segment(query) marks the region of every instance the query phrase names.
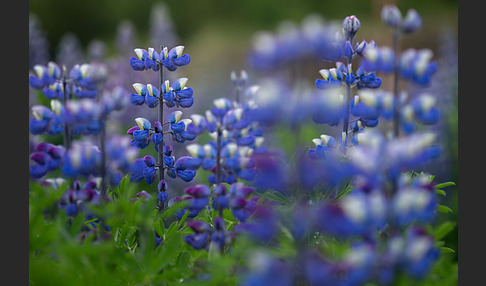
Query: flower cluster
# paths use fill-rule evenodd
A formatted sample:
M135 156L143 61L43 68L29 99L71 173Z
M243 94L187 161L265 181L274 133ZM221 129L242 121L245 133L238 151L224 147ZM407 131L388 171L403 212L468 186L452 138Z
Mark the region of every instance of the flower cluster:
M254 188L250 187L246 187L241 183L234 183L228 186L224 184L215 185L211 193L209 186L203 185L198 185L186 189L184 192L190 196L177 197L173 198L170 203L173 204L179 201L184 201L188 207L178 211L176 217L181 218L187 210L189 211L188 218L196 218L202 209L210 207L221 214L224 209L230 209L233 216L241 223L237 224L241 226L249 217L255 213L258 207L257 202L260 197L256 196L249 197L254 192ZM187 243L191 245L194 249L208 249L212 241L219 249L224 249L224 247L234 240L234 233L226 230L225 224L222 216L220 214L213 219L213 228L205 221L197 220L189 221L186 225L195 232L185 237Z
M307 58L311 60L320 59L335 59L340 57L344 51L341 47L342 38L336 37L336 32L340 31L336 23L328 22L316 15L310 15L302 21L300 26L290 22L282 22L275 32L266 31L255 34L249 54L249 63L253 66L263 70L273 69L301 61Z
M258 122L253 119L252 114L258 108L253 101L249 101L244 104L233 102L225 98L218 98L213 101L214 105L211 109L206 111L204 116L196 114L192 116L194 122L189 125L190 129L196 132L201 133L207 130L213 141L203 145L197 144L187 145L187 149L193 158L199 159L200 165L204 170L208 170L216 173L208 177L210 184L217 184L221 182L225 182L231 184L235 182L240 178L249 181L253 180L255 173L255 167L251 156L255 153L262 152L266 149L262 146L263 140L263 131L258 127Z
M157 161L153 156L149 155L135 161L131 176L131 182L138 182L144 179L151 185L157 178L156 170L159 171L158 179L159 193L159 210L165 208L168 198L165 179L165 174L172 178L179 178L187 182L191 181L197 173L189 162L191 158L185 155L176 160L172 153L173 147L164 143L164 134L171 134L173 140L182 144L187 140L194 140L197 135L189 127L192 121L191 119L181 119L183 114L181 111L175 111L169 114L165 123L164 120L164 105L169 108L175 107L182 108L190 108L193 104L193 88L186 86L188 78L179 78L171 83L167 80L163 81L163 74L164 68L170 71L174 71L179 67L189 64L191 59L189 55L184 53L184 46L177 46L169 50L164 46L159 53L153 48L143 49L139 48L133 49L137 57L131 57L129 61L131 68L135 71L153 70L159 73L159 82L157 86L150 84L134 83L133 87L137 93L130 93L130 102L137 107L145 104L150 108L159 107L158 120L152 125L148 119L140 117L135 119L137 124L126 132L133 137L131 144L142 149L153 143L158 156ZM164 131L164 126L168 126L168 130Z
M189 64L191 59L189 55L184 53L184 46L177 46L168 51L168 47L164 47L159 53L153 48L144 49L138 48L134 50L137 57L131 57L129 61L130 65L133 70L140 71L151 69L157 72L162 66L166 68L170 71L175 71L178 67L183 66Z
M65 69L65 67L61 68L57 63L50 61L47 66L41 65L36 65L33 67L34 73L29 76L29 83L31 87L41 90L46 98L51 99L56 99L65 100L74 95L78 98L95 98L97 94L97 84L100 78L100 74L105 75L107 69L102 69L101 72L99 66L87 64L78 64L73 66L69 73Z

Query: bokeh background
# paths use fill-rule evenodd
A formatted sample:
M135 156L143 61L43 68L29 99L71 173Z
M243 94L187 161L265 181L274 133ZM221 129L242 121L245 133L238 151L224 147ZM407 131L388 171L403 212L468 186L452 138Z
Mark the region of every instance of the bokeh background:
M453 181L457 183L458 117L457 101L458 59L458 2L454 0L418 0L396 1L374 0L344 0L336 1L314 0L264 0L229 1L225 0L137 0L76 0L72 1L56 0L29 0L29 69L35 64L44 64L50 60L67 65L95 61L106 62L118 74L111 84L122 84L129 90L134 82L157 83L157 73L143 75L131 70L128 64L129 57L134 55L133 49L138 48L184 45L192 60L191 64L170 75L174 78L186 76L195 92L195 102L190 113L202 113L212 105L212 99L220 97L233 97L234 91L230 78L230 71L248 70L250 84L257 84L260 78L267 75L250 66L247 58L256 34L262 31L276 32L284 25L299 25L310 15L318 16L328 22L340 21L348 15L355 15L361 20L361 28L355 39L359 41L372 39L380 45L391 45L391 31L380 21L380 10L384 4L396 4L404 14L408 8L415 8L423 19L423 28L417 33L403 39L401 50L411 47L418 49L429 48L434 52L434 59L439 63L439 69L428 91L434 95L443 115L441 123L434 127L439 133L444 152L442 157L428 166L431 174L435 174L438 182ZM312 126L299 136L300 142L274 139L274 145L290 152L300 143L305 145L322 132L318 126ZM133 107L115 119L124 127L133 126L135 117L146 115L147 109ZM300 78L312 83L325 63L317 60L299 70ZM459 184L446 190L448 194L446 203L455 211L450 215L457 220L457 203ZM453 249L457 249L457 229L446 238ZM37 103L38 98L31 94L30 105ZM388 88L390 82L385 76L383 87Z

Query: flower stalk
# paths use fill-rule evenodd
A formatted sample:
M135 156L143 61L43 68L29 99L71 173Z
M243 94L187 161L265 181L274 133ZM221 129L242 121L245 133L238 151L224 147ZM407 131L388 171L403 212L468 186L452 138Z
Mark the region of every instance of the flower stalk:
M165 172L164 163L164 152L163 148L164 144L164 132L161 132L161 142L159 143L158 152L159 179L159 182L164 180L164 170ZM162 92L160 92L159 97L159 102L158 119L162 126L164 115L164 101ZM159 67L159 90L162 91L162 85L164 81L164 73L162 63L158 63ZM158 205L158 210L161 211L165 208L165 203L159 200ZM157 190L160 191L167 191L165 190ZM161 45L161 51L163 48Z

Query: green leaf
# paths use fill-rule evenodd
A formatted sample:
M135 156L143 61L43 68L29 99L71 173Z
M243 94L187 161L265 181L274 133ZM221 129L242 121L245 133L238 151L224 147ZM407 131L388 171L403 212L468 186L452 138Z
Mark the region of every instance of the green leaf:
M273 190L269 190L264 192L259 200L260 201L265 199L269 199L282 204L286 204L289 203L289 198L279 192Z
M445 198L446 196L446 192L440 189L437 189L436 192L436 194L439 194L444 196Z
M447 247L441 247L441 252L444 253L454 253L456 252L452 249Z
M453 182L446 182L444 183L438 184L433 187L436 189L441 189L449 186L453 186L457 185Z
M159 219L155 221L154 226L155 230L160 237L163 237L165 233L165 225L163 220L161 219Z
M444 213L452 213L453 211L452 209L444 205L438 205L438 211Z
M163 269L170 263L172 259L176 257L181 250L182 246L182 235L180 232L176 232L175 234L170 237L166 237L162 244L156 249L156 253L155 257L152 261L151 266L151 271L158 272Z
M437 241L443 238L444 237L455 228L456 224L455 222L445 222L438 226L437 228L434 232L434 235Z
M186 210L183 216L178 223L178 227L184 226L183 225L187 218L190 212L189 210Z

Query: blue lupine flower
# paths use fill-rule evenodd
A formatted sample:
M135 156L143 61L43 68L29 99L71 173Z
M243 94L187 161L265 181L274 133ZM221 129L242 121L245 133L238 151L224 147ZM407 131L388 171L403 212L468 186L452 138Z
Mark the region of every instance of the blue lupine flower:
M29 132L33 134L41 134L46 133L50 135L60 134L63 130L64 126L63 120L62 122L60 115L63 108L61 103L56 100L51 100L51 109L41 105L36 105L32 107L32 113L34 117L29 120Z
M366 90L362 90L358 95L354 96L353 100L350 100L350 110L353 115L365 120L368 119L375 120L373 119L378 119L382 112L382 108L381 103L376 93L373 93Z
M77 125L81 125L95 120L97 121L101 114L101 107L95 100L87 98L77 100L68 100L65 105L65 109L62 109L61 115L64 122Z
M201 115L197 114L193 114L190 116L191 122L187 127L187 132L196 136L197 136L203 133L206 129L207 125L207 121L205 117Z
M133 146L136 146L142 149L146 148L150 143L151 141L150 131L151 127L151 123L147 119L139 117L135 119L137 126L135 126L131 128L127 131L127 134L129 134L133 136L132 143Z
M87 180L82 187L80 181L76 180L73 184L73 188L66 191L61 198L58 203L58 207L64 209L67 215L72 217L76 215L81 212L86 212L86 219L90 219L93 217L92 214L87 207L88 204L95 205L99 203L101 199L108 200L110 199L107 197L101 197L98 190L99 180ZM105 226L106 229L109 226Z
M339 86L341 85L341 81L343 78L343 72L340 70L336 68L332 68L330 69L321 69L319 72L323 79L316 79L315 84L317 88L322 89L330 87L334 87Z
M211 113L217 118L223 118L226 113L232 108L232 104L231 101L225 98L220 98L213 100L213 102L214 106L211 109ZM209 117L208 120L209 121L210 121Z
M401 263L406 273L415 278L423 278L430 270L433 264L438 258L440 254L439 249L435 245L433 237L426 235L422 229L418 228L408 228L406 235L406 244L403 253L403 257Z
M37 89L41 89L55 83L56 79L61 76L61 70L57 64L53 62L48 62L47 66L41 65L35 65L33 68L35 75L29 75L29 82L30 86Z
M410 105L413 107L415 116L420 123L429 125L434 124L439 120L440 114L435 102L436 102L435 98L427 94L423 94L411 100Z
M43 94L44 94L47 99L63 99L64 92L62 84L58 82L54 82L54 83L47 86L42 89Z
M216 210L225 209L229 208L229 199L226 186L222 184L218 184L214 187L213 191L213 195L214 197L212 203L212 208Z
M230 205L233 216L242 222L245 222L248 217L254 212L257 206L257 201L260 197L256 197L249 199L250 194L254 192L254 188L250 187L246 187L241 183L237 182L230 185L228 192L230 199Z
M179 78L172 83L172 90L175 94L175 101L177 106L180 107L187 108L191 106L192 106L194 100L193 97L193 91L192 87L188 87L186 86L188 79L186 78Z
M129 169L131 174L130 180L133 182L139 182L144 179L145 179L148 184L152 184L156 178L156 161L154 157L150 155L147 155L142 158L135 159L131 165Z
M187 226L192 229L196 233L185 236L185 241L190 245L196 250L204 249L208 249L211 241L211 233L212 229L210 225L203 221L187 221Z
M437 207L438 203L434 189L429 178L424 175L415 177L411 181L402 175L399 180L399 187L391 202L393 220L399 225L404 226L411 224L432 222L435 218L437 214Z
M49 172L54 170L60 167L64 153L65 152L63 147L44 142L39 144L35 147L34 151L29 157L32 163L29 167L29 172L32 178L41 178Z
M274 209L268 206L262 205L258 205L254 210L252 215L248 219L245 223L241 223L235 226L234 230L238 233L240 232L248 234L250 238L263 243L267 243L275 237L278 231L278 227L277 216Z
M377 77L375 72L366 72L363 67L360 66L356 72L358 79L358 81L357 85L358 89L369 88L379 88L381 85L382 81L380 77Z
M170 157L167 157L164 161L165 166L167 167L166 174L172 178L178 177L186 182L192 181L196 174L195 168L198 166L199 160L188 156L183 156L176 161Z
M130 181L133 182L139 182L144 179L143 172L143 170L147 167L145 162L144 159L140 158L136 158L131 165L129 170L130 172Z
M386 46L384 47L374 47L366 48L364 54L364 58L362 62L362 66L366 71L370 71L390 73L394 71L395 65L395 55L392 49Z
M101 114L106 116L108 114L112 112L121 110L129 105L129 98L126 97L126 93L125 89L119 86L117 86L112 89L104 91L102 95L101 100L102 107Z
M74 80L76 85L90 90L95 90L96 88L96 82L95 78L92 77L93 69L92 65L88 64L75 64L69 73L69 77L73 79Z
M210 188L206 185L203 184L199 184L185 189L184 193L189 195L194 198L190 203L188 207L191 210L197 211L198 212L204 209L209 203L209 197L211 193Z
M343 104L343 99L337 88L331 88L323 91L316 92L312 99L309 111L313 121L320 124L326 123L332 126L338 124L340 120L344 117L345 111Z
M308 152L308 156L312 159L324 158L325 156L326 150L329 148L333 148L337 146L336 140L331 136L323 134L319 137L321 138L316 138L312 140L316 147L315 149L309 149Z
M194 140L196 136L196 134L187 131L188 127L192 121L191 119L179 119L183 116L181 111L175 111L169 115L169 130L171 131L173 139L177 142L182 143L186 141L184 140Z
M61 169L63 174L69 177L88 176L92 175L97 176L99 172L101 160L101 153L97 146L87 142L81 142L75 141L70 148L65 154Z
M167 56L162 60L162 65L168 69L170 71L175 71L178 67L183 66L184 66L190 63L191 58L190 58L189 54L184 54L184 46L177 46L173 48L167 53L167 51L167 48L164 48L163 54L168 53L167 54Z
M388 170L391 176L394 177L398 176L401 171L406 170L410 170L422 165L430 160L438 157L441 151L441 148L435 144L435 134L428 132L424 132L422 133L416 133L404 138L391 140L387 145L386 150Z
M156 71L158 71L160 67L158 64L162 59L163 55L161 52L160 56L153 48L148 48L148 50L142 49L137 47L134 51L137 57L130 57L129 63L132 69L136 71L143 71L149 69Z
M437 64L435 61L431 61L433 54L431 50L427 49L423 49L418 51L412 48L404 51L401 56L399 61L400 73L402 77L420 85L427 85L430 83L431 77L437 70Z
M143 157L143 159L146 165L146 169L145 167L142 172L144 178L149 185L150 185L155 181L156 177L156 161L154 157L150 155L147 155Z
M186 78L179 78L173 82L172 87L167 79L163 84L162 87L163 98L165 103L167 107L173 107L175 106L185 108L191 107L194 101L193 96L193 91L192 87L186 87L188 79Z
M202 146L198 144L189 144L186 148L186 150L190 153L192 157L196 159L196 158L200 160L201 167L205 170L211 170L216 164L215 157L216 159L216 150L213 146L209 144L204 144L206 145Z
M377 258L376 251L373 245L366 243L355 243L348 252L343 259L342 264L345 273L343 274L342 283L337 283L340 285L361 285L374 276L373 270L377 263Z

